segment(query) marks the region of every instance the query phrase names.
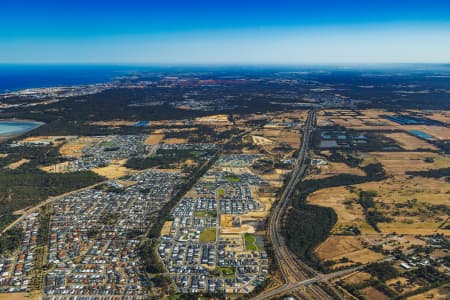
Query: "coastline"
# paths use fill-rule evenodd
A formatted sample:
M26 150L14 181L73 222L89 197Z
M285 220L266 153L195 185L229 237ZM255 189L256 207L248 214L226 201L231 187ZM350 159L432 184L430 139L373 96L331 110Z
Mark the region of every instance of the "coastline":
M83 86L110 83L116 80L116 78L129 75L130 70L130 66L104 65L48 65L44 64L34 65L10 65L0 64L0 95L19 93L23 91L51 88L62 88Z
M12 118L8 118L6 119L0 118L0 122L5 123L12 123L16 122L29 123L33 123L40 124L42 125L46 123L44 122L38 121L30 119L26 119Z
M11 123L12 124L16 123L29 124L34 125L29 128L19 129L15 131L4 133L0 133L0 143L2 143L13 138L15 138L27 133L45 124L44 122L26 119L17 119L11 118L9 119L0 119L0 127L2 123L3 124Z

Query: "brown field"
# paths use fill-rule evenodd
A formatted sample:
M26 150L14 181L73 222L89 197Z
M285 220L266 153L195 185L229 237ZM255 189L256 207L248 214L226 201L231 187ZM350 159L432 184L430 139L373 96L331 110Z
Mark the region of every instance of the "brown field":
M385 203L404 203L408 200L413 199L417 199L418 204L423 203L433 204L437 205L442 204L448 204L449 196L447 193L450 189L449 185L444 180L428 178L416 177L409 178L402 176L396 176L398 177L391 178L378 182L371 182L355 185L356 189L367 190L372 190L377 192L377 195L374 200Z
M199 117L195 119L195 122L200 123L206 123L211 125L220 126L227 125L231 125L231 124L228 119L228 115L224 114L220 114L222 115L214 115L202 117Z
M252 138L254 144L259 145L270 145L274 143L273 141L267 138L259 136L253 135Z
M356 111L362 115L357 115L356 113L346 110L326 110L318 116L318 122L319 126L327 126L335 124L348 128L359 130L378 130L382 129L385 130L396 129L396 123L385 119L380 116L383 115L392 115L393 113L382 110L372 109L362 110ZM324 114L325 112L332 115L325 116Z
M356 202L358 195L349 191L349 190L344 187L333 187L335 188L330 188L319 190L309 195L307 199L308 203L326 207L331 207L336 213L338 217L337 222L332 231L336 233L341 231L345 227L350 225L353 226L357 226L360 230L362 234L371 234L375 233L374 229L366 223L362 207ZM352 203L351 207L343 203L350 200Z
M328 164L327 165L319 166L320 170L320 174L312 174L308 176L309 178L313 179L317 179L329 177L341 174L351 174L360 176L364 176L366 175L364 171L362 169L358 168L352 168L347 165L348 164L342 163L332 162L328 162Z
M69 163L70 162L61 162L63 163L59 163L48 166L42 166L38 168L49 173L63 173L69 171L67 170Z
M448 295L450 294L450 287L449 285L445 285L445 286L438 288L433 289L423 293L410 297L406 298L409 300L418 300L427 299L440 300L444 300L448 299Z
M393 278L385 282L387 286L388 286L395 290L401 294L407 293L416 290L421 287L421 286L414 283L410 283L407 278L403 277L399 277Z
M379 223L378 226L383 233L412 234L410 235L417 234L426 235L441 234L450 235L450 230L439 229L441 222L436 223L434 222L421 222L415 223L416 219L414 218L410 218L408 223L399 222L383 223Z
M440 140L449 140L450 138L450 128L445 127L441 126L437 126L417 125L406 125L402 128L409 130L418 130L430 135L435 139Z
M163 225L162 229L161 230L161 235L169 235L171 230L171 227L173 223L173 221L166 221Z
M322 261L330 260L335 261L345 257L349 259L352 262L356 263L358 262L364 264L380 260L384 258L384 256L380 254L364 248L359 237L355 236L331 236L314 251ZM335 267L339 267L338 263Z
M224 227L220 229L220 234L232 234L251 233L255 233L255 229L253 226L246 224L242 225L239 228L235 227Z
M363 293L365 299L370 300L389 300L389 296L388 298L385 294L378 290L373 287L367 287L360 291Z
M75 157L81 157L82 155L82 149L91 144L96 142L100 142L103 138L95 137L80 137L72 141L71 141L63 145L59 150L60 154L64 156Z
M275 139L281 136L283 132L283 130L279 129L263 129L262 131L262 135L267 138L273 138Z
M93 125L100 126L131 126L135 124L136 122L137 121L121 120L112 120L110 121L99 121L90 123Z
M432 112L424 114L424 118L425 117L429 119L435 120L443 123L450 124L450 111L441 111L437 112ZM416 112L422 113L421 111L413 111Z
M22 300L27 299L27 293L0 293L0 300Z
M357 271L343 278L345 284L358 284L368 280L372 277L371 274L367 273L368 272Z
M153 133L145 140L144 144L156 145L160 143L164 138L164 134L160 133Z
M434 169L445 168L450 167L450 158L435 153L427 152L369 152L364 158L363 164L378 162L382 163L385 170L388 175L403 175L407 171L420 171ZM426 158L431 158L435 161L431 163L424 162Z
M187 142L187 139L183 138L168 138L163 140L163 143L168 144L182 144Z
M382 245L382 248L385 250L391 251L399 247L403 249L407 249L412 246L424 246L427 244L423 241L415 237L415 234L409 235L396 235L388 236L379 234L377 235L367 235L362 237L363 241L373 245Z
M368 110L364 110L358 111L362 116L352 116L346 113L342 110L326 110L334 115L328 116L320 115L318 119L319 124L326 125L330 122L348 128L360 130L377 130L381 129L388 130L402 130L406 131L413 130L420 130L430 135L439 140L446 140L450 139L450 128L433 125L401 125L395 122L386 119L380 116L383 115L393 115L394 113L381 110L370 109ZM434 113L430 115L424 115L425 117L443 122L448 124L450 120L449 112L445 111L444 112Z
M364 126L364 124L361 120L354 118L330 118L329 120L333 122L335 124L344 127L349 128L360 127Z
M394 140L398 143L399 143L402 148L406 150L428 149L433 150L437 150L437 147L423 140L413 136L407 133L397 132L395 133L384 134L385 136Z
M220 226L227 227L232 227L232 223L233 215L221 214L220 217Z
M450 230L438 229L448 217L444 213L438 211L434 212L428 209L428 205L448 205L449 197L447 193L450 190L447 183L443 180L417 177L409 178L402 176L398 176L379 182L371 182L355 185L353 186L359 190L369 190L376 191L377 195L374 200L378 203L383 203L384 207L377 203L377 209L384 214L393 218L393 222L389 223L379 223L378 226L383 233L390 233L395 232L399 234L432 234L437 233L450 234ZM400 214L396 216L391 215L396 209L395 204L403 204L412 199L416 199L414 204L410 209L405 207L400 210ZM339 219L339 209L336 211Z
M265 146L265 150L267 150L270 154L274 149L282 144L288 144L293 150L288 152L284 155L290 157L296 148L297 149L300 145L300 140L301 134L298 130L294 129L288 129L281 127L274 126L276 127L267 128L253 132L252 137L252 142L258 145Z
M50 142L54 144L54 145L58 145L63 143L68 140L71 140L75 138L74 136L30 136L32 137L28 137L21 140L21 142L27 143L28 142L42 142L46 143ZM57 141L55 141L59 139L64 139L66 140Z
M113 179L121 177L132 174L138 172L135 170L129 169L123 166L126 162L126 159L122 160L113 160L111 164L110 165L105 167L93 168L92 171L100 175L110 179Z
M22 159L16 162L14 162L5 167L6 168L12 169L12 170L16 169L25 164L31 161L28 159Z

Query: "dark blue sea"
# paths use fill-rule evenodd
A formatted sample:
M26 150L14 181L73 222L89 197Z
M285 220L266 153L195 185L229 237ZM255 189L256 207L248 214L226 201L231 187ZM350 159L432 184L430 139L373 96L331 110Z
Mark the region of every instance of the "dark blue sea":
M122 66L90 65L4 65L0 64L0 93L11 91L15 91L30 88L81 85L109 82L120 76L126 75L137 68Z

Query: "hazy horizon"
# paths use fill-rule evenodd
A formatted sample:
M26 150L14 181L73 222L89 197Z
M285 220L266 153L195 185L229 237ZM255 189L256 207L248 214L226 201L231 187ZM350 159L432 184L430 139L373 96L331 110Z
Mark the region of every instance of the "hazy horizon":
M6 1L0 12L0 63L77 64L252 64L285 65L308 64L450 63L450 1L386 1L320 1L313 3L306 1L230 1L217 3L208 1L173 2L132 0L126 2L98 0L90 1L82 0L71 3L63 3L53 0L34 1L28 0Z

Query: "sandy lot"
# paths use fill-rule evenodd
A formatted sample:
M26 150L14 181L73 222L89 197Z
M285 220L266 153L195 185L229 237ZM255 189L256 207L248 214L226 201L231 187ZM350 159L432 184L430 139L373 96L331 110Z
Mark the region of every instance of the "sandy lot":
M252 138L254 144L259 145L270 145L274 143L273 141L267 138L260 136L253 135Z
M127 160L125 159L123 160L113 160L111 164L109 166L97 168L93 168L92 171L100 175L110 179L113 179L132 174L138 172L135 170L129 169L123 166L126 162Z
M162 229L161 230L161 235L169 235L171 230L171 227L173 223L173 221L166 221L163 225Z
M27 163L31 160L28 159L22 159L20 160L12 163L5 167L13 170L14 170Z
M83 149L87 146L93 143L99 142L104 138L98 137L80 137L63 145L61 147L59 151L61 155L65 156L74 157L81 157L82 155L82 149Z
M25 293L0 293L0 300L20 300L27 299L27 294Z
M232 223L233 215L221 214L220 217L220 226L227 227L232 227Z
M220 234L227 234L246 233L255 233L255 231L254 227L250 225L244 224L243 226L242 224L239 228L231 227L224 227L220 229Z
M160 133L153 133L155 134L151 134L145 141L144 144L156 145L160 143L164 138L164 134Z
M219 114L221 115L213 115L209 116L201 117L196 118L195 121L196 123L200 123L218 126L228 125L232 125L231 124L228 119L228 115L224 114Z
M168 144L180 144L187 143L187 139L183 138L168 138L163 140L163 143Z

